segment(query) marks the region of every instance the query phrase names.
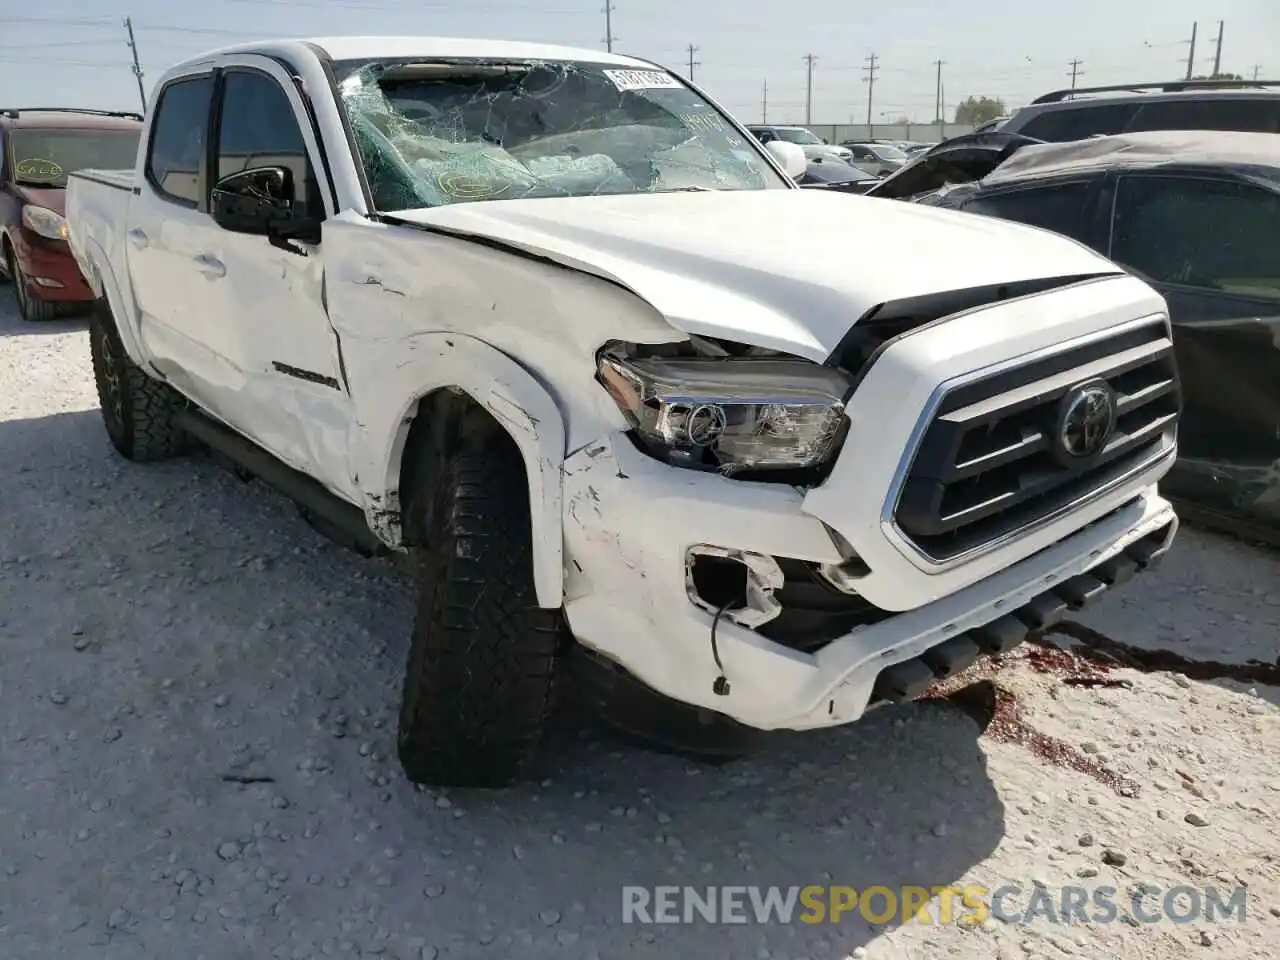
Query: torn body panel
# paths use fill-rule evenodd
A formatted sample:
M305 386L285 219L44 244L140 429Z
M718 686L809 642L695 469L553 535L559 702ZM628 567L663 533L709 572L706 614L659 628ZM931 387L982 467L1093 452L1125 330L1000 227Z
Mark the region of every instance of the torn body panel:
M732 691L726 696L714 692L719 670L710 640L715 613L706 603L690 602L687 550L698 545L718 545L726 556L748 554L787 563L840 564L845 558L824 523L805 512L803 493L789 486L731 480L716 474L672 470L641 453L625 434L614 433L568 457L564 467L564 537L567 571L565 613L576 638L661 693L762 729L808 729L856 721L872 702L877 679L886 669L1010 613L1057 584L1103 564L1155 531L1171 529L1177 522L1168 504L1148 488L1101 519L976 583L911 610L846 632L814 652L800 651L764 635L771 617L746 615L758 630L723 616L717 625L718 654ZM765 581L774 573L758 568Z

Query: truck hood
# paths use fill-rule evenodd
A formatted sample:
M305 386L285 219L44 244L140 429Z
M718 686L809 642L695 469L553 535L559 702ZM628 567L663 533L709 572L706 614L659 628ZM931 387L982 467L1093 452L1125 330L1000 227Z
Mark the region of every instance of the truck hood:
M898 299L992 284L1090 274L1121 273L1120 268L1080 244L1043 230L987 217L827 191L765 190L652 194L475 202L389 213L391 220L507 246L615 282L648 302L680 331L775 349L817 361L825 361L857 319L877 305Z
M46 208L60 215L65 214L65 200L66 192L64 188L56 187L37 187L18 184L13 187L15 193L24 203Z

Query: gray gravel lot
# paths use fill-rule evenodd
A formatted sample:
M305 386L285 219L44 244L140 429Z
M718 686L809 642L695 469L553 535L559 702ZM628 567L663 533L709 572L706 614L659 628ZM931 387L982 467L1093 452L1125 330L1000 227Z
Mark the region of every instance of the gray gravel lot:
M1116 796L1085 775L1047 765L1015 744L992 742L963 711L938 702L878 711L846 730L778 738L753 760L716 768L618 745L569 716L553 734L542 781L504 792L417 791L398 774L393 732L413 594L391 563L348 554L311 531L283 498L198 458L147 466L128 465L108 447L93 391L82 321L22 324L8 290L0 290L0 853L0 958L238 958L335 956L756 958L1114 956L1263 956L1280 951L1280 840L1276 688L1132 672L1132 690L1049 690L1046 677L1018 664L1008 667L1010 687L1028 693L1037 725L1073 742L1095 741L1151 789L1136 799ZM1247 880L1256 902L1245 925L1027 927L991 921L978 928L915 925L623 925L621 888L628 884L934 884L1087 877L1108 838L1131 862L1101 866L1118 883L1155 876L1201 884L1224 872ZM1185 531L1165 569L1104 604L1088 621L1114 638L1207 659L1275 659L1280 628L1280 559L1197 531ZM1202 795L1183 798L1171 769L1181 764ZM1184 798L1207 820L1200 830L1183 822ZM1097 849L1074 839L1096 832Z

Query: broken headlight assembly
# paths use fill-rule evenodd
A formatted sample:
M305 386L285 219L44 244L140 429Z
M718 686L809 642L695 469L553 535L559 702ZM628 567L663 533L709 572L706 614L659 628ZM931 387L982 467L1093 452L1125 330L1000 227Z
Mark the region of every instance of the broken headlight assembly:
M603 350L598 359L598 376L630 424L640 445L650 454L675 466L718 471L726 475L763 474L774 477L812 472L829 464L844 435L844 400L852 381L840 371L808 361L780 356L659 356L642 356L617 346Z

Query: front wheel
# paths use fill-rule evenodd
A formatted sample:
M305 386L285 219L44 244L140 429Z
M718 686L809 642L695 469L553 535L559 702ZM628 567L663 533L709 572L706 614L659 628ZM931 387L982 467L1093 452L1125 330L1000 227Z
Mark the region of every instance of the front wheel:
M418 542L419 605L412 637L399 722L399 755L405 774L414 782L445 786L498 787L511 783L527 770L537 750L552 705L553 677L565 631L561 612L537 607L533 578L529 493L522 462L516 450L504 446L494 451L455 453L443 467Z
M107 307L100 300L96 305L89 327L91 359L105 427L113 445L122 456L134 461L150 461L176 456L189 448L189 438L175 423L176 415L186 407L186 400L169 386L150 377L130 359L117 333Z
M32 322L48 321L56 318L58 314L58 304L33 297L27 288L28 280L15 258L11 258L9 264L20 314L25 321Z

